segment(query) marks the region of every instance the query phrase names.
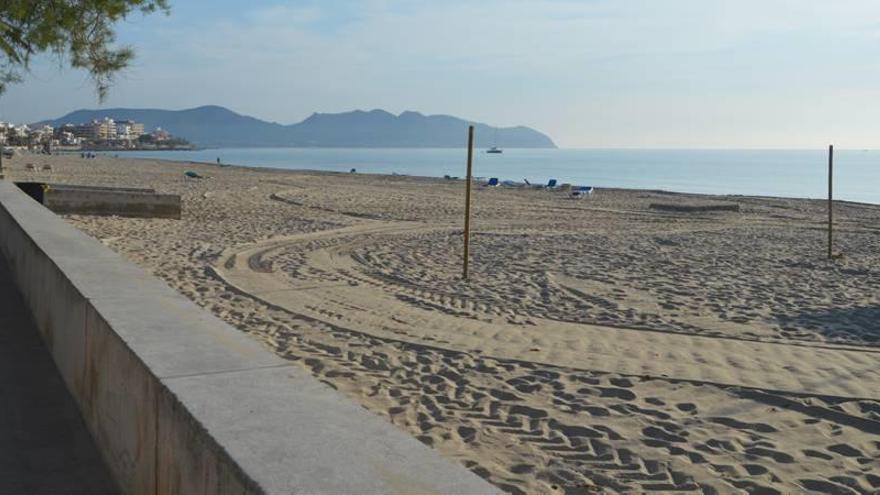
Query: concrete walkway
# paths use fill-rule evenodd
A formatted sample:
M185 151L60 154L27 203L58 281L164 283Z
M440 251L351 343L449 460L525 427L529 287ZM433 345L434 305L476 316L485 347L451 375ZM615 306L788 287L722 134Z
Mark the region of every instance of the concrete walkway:
M66 389L50 355L43 344L9 273L6 260L0 255L0 493L37 495L46 494L78 494L99 495L119 493L87 431L72 397Z

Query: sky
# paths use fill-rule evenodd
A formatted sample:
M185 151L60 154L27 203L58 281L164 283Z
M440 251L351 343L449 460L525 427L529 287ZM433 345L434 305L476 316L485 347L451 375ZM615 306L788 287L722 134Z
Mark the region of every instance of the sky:
M37 58L25 80L0 97L0 120L27 122L59 117L79 108L126 107L181 109L214 103L259 118L289 125L314 113L380 108L396 113L411 109L428 114L447 114L499 126L525 125L549 134L560 147L711 148L822 148L829 143L852 148L880 148L880 0L450 0L308 0L304 1L172 0L171 15L132 16L117 26L120 43L133 45L138 56L118 79L107 100L99 106L90 78L49 56Z

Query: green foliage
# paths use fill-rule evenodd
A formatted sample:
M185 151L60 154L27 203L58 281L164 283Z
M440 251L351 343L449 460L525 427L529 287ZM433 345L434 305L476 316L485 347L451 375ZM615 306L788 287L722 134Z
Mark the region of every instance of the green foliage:
M136 11L147 14L157 11L169 12L168 0L0 0L0 94L11 83L20 81L21 71L26 71L33 56L46 52L54 53L61 60L67 59L72 67L86 69L93 79L100 100L104 99L116 73L128 65L133 57L133 50L127 46L114 46L115 37L114 24Z

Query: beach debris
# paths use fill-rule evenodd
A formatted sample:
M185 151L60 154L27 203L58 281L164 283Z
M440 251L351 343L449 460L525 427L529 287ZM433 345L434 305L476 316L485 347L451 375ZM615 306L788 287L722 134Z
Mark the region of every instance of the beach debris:
M33 163L27 163L25 167L28 170L36 170L36 168Z
M52 170L52 166L49 164L44 164L42 168L43 171L50 171Z
M205 177L193 171L185 171L184 174L185 178L200 179L206 178Z

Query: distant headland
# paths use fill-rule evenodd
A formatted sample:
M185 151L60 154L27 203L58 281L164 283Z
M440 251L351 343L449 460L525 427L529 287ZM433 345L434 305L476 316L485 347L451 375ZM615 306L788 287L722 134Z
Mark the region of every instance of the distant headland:
M459 147L465 145L467 126L472 123L460 118L444 115L424 115L417 112L407 111L397 115L382 110L360 111L328 114L316 113L299 123L284 125L239 114L221 106L202 106L193 109L174 110L118 108L97 110L77 110L57 119L36 123L56 127L71 123L88 122L107 118L117 120L142 122L147 129L161 128L200 147L266 147L270 146L309 147L392 147L411 148L434 147ZM498 146L516 148L556 148L550 136L525 126L496 127L475 122L477 147Z

